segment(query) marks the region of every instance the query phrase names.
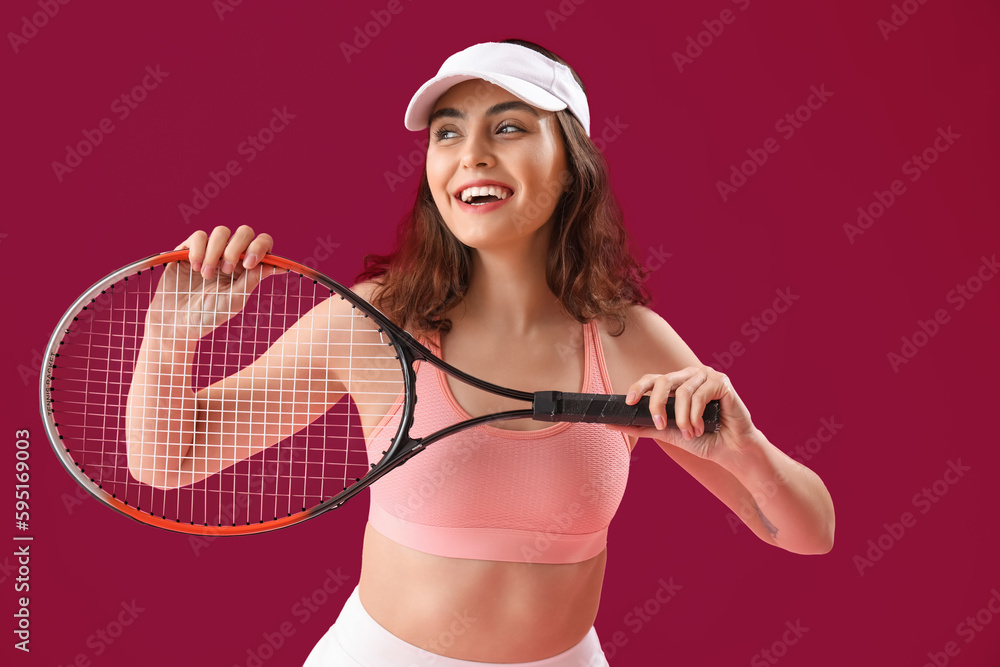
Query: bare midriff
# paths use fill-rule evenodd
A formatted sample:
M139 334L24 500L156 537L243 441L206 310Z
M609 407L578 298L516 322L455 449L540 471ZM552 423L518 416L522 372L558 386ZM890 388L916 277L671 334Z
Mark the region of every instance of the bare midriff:
M361 603L376 622L406 642L433 653L459 659L483 662L528 662L555 656L580 642L593 625L598 609L606 560L606 549L591 559L579 563L551 564L473 560L443 557L420 552L391 541L368 525L366 529L359 592Z

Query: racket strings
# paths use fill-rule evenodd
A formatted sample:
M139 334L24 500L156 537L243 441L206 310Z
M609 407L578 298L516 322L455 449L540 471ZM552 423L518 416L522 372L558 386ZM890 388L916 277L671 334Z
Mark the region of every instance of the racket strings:
M156 318L183 320L205 291L192 288L201 280L187 262L178 262L167 275L160 266L138 272L107 286L65 330L49 383L49 404L67 454L83 475L123 504L172 521L202 525L241 525L271 521L310 509L356 482L369 471L368 443L403 391L403 372L392 343L371 320L320 283L287 271L265 278L220 276L215 287L230 294L228 299L212 298L212 308L198 313L215 326L202 335L185 335L182 327L172 335L156 337L156 351L175 359L197 339L190 366L179 370L151 361L148 352L143 374L136 374L151 304L160 289ZM190 469L218 471L177 488L159 488L136 478L182 481L177 456L186 447ZM139 386L143 395L156 398L139 406L132 421L144 425L141 434L127 433L129 393ZM138 455L129 456L127 435L138 436ZM187 410L218 424L180 419ZM236 313L225 312L226 300L244 303ZM216 443L197 441L211 432ZM201 392L201 410L194 392Z

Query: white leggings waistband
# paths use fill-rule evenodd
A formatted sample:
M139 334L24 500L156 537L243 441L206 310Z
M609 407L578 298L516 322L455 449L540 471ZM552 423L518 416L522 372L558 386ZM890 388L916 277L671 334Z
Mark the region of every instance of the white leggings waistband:
M374 620L360 602L357 586L348 599L334 624L317 643L307 658L304 667L470 667L502 664L506 667L609 667L594 628L575 646L556 656L536 661L517 663L488 663L463 660L441 656L410 644L392 634Z

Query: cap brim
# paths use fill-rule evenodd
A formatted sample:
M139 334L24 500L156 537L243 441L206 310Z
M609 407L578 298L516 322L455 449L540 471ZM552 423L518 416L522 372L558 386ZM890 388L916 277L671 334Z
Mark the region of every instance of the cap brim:
M481 79L497 85L531 105L547 111L555 111L568 108L566 103L537 85L512 76L497 74L484 74L480 72L455 72L439 77L434 77L421 86L412 98L405 113L404 122L405 128L412 131L421 130L427 127L430 115L438 99L451 87L466 80Z

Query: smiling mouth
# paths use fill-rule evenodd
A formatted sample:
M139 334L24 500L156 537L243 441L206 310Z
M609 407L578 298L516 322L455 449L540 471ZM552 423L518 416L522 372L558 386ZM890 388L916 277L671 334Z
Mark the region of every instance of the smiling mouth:
M470 200L462 202L470 205L477 206L499 201L509 198L510 197L498 197L494 195L487 195L481 196L472 197Z
M470 187L457 194L457 198L464 203L475 206L480 206L486 204L505 200L514 195L513 191L505 187L490 185L488 186Z

